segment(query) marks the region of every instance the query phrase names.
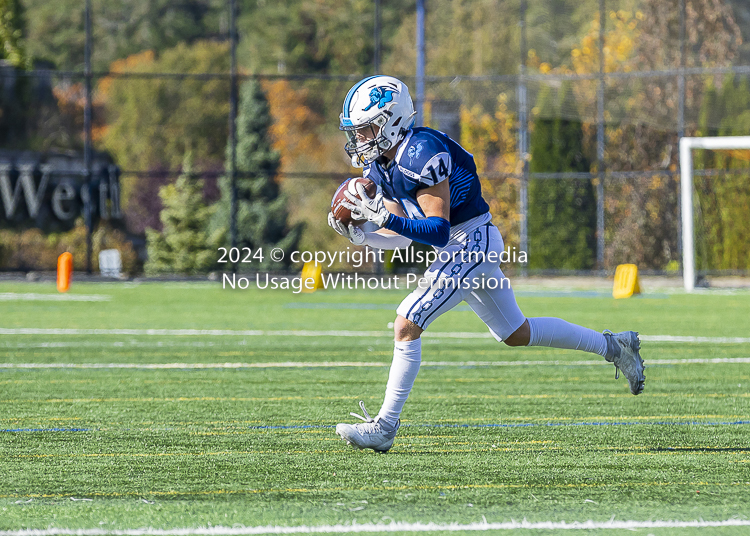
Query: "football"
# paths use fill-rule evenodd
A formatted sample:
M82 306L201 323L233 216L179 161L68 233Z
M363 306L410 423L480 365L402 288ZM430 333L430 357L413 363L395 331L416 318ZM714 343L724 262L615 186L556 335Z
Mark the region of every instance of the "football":
M377 186L371 179L360 177L361 178L347 179L337 188L331 203L331 211L336 219L347 226L351 224L358 226L366 222L364 219L354 219L349 209L340 204L344 201L348 201L344 193L348 191L357 197L359 195L355 186L357 183L362 184L367 195L372 199L375 195L377 190Z

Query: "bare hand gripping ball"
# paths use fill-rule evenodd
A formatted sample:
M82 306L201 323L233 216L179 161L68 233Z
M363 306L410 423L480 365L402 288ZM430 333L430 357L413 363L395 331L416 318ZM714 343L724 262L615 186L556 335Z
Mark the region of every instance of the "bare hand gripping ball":
M355 186L357 183L362 184L366 193L370 198L374 197L377 191L377 185L369 178L360 177L346 180L338 187L333 197L331 205L331 212L336 219L346 226L350 224L357 226L361 225L368 220L362 219L354 219L350 210L340 204L343 202L349 202L344 193L348 191L355 196L359 197L357 190Z

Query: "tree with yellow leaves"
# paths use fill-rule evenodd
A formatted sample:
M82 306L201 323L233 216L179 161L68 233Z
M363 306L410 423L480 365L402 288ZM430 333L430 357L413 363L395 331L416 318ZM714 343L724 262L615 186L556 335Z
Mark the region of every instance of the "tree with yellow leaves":
M516 147L516 136L514 130L516 118L514 113L509 109L507 95L502 93L497 96L496 108L493 114L486 113L477 105L471 108L461 108L461 142L465 149L473 154L481 182L484 197L490 206L490 210L493 215L493 221L501 231L507 243L517 245L519 241L519 225L518 196L519 180L512 175L521 172L522 166Z

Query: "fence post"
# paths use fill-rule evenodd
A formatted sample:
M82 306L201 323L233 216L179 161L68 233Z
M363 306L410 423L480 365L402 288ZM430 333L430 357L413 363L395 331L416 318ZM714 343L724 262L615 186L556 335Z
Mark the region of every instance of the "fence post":
M238 240L237 223L237 207L238 201L236 163L236 123L238 94L236 53L237 39L236 16L236 0L230 0L230 91L229 137L230 139L230 174L231 190L230 213L230 224L231 248L237 247ZM237 272L237 264L233 262L233 272Z
M679 95L678 108L678 139L684 137L684 117L686 101L685 73L684 71L686 64L685 45L686 25L685 0L679 0L679 19L680 23L679 34L679 50L680 72L678 79L678 91Z
M528 112L526 78L526 60L527 54L526 29L526 11L527 7L526 0L521 0L520 7L520 59L518 85L518 105L519 121L518 150L522 165L522 172L519 201L520 222L520 250L528 253L528 183L529 177ZM527 267L525 263L521 268L521 276L527 276Z
M377 75L380 74L380 63L381 41L381 0L374 0L375 4L373 36L373 44L374 48L373 61L373 74ZM383 262L380 261L380 256L376 256L376 259L374 263L374 272L379 275L384 272Z
M85 16L84 87L85 94L84 115L84 187L89 195L84 196L84 219L86 227L86 270L88 274L92 274L92 252L93 212L91 190L92 166L92 104L91 89L92 73L91 58L92 46L91 23L91 0L86 0L85 7Z
M424 95L425 61L425 44L424 39L425 27L425 0L417 0L416 15L416 46L417 50L416 71L416 112L417 110L416 123L417 126L424 125L424 117L423 113Z
M605 11L605 0L599 0L599 66L597 92L597 207L597 266L598 270L604 270L604 251L605 247L604 232L604 196L605 162L604 154L605 142L604 103L604 71L605 67L604 54L605 24L606 20Z
M678 143L685 135L685 130L684 117L686 102L686 83L684 70L686 66L686 56L685 52L686 42L686 4L685 0L679 0L679 8L680 12L679 16L680 28L679 27L680 72L678 79ZM683 257L681 255L683 246L682 235L682 206L678 203L678 208L679 212L677 220L677 246L679 259ZM678 171L680 165L678 162Z
M380 74L380 67L381 59L380 61L381 45L381 0L375 0L374 25L373 34L374 42L373 67L374 74Z

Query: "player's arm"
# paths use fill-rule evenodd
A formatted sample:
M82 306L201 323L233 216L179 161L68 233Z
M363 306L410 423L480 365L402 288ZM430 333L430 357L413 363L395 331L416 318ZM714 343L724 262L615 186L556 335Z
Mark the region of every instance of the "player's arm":
M356 186L360 195L357 197L347 192L346 195L350 202L342 205L359 213L364 218L374 223L379 227L389 230L408 239L437 247L444 247L448 242L450 233L449 212L450 205L448 179L442 181L422 189L417 194L417 201L426 217L422 219L412 219L390 212L386 207L382 193L380 189L374 198L369 198L360 184Z
M387 250L399 249L403 249L407 247L411 244L412 240L393 231L383 227L373 232L365 232L365 244L375 248ZM405 218L406 215L401 205L394 201L384 199L384 205L388 212L394 215ZM368 222L368 224L377 227L374 223Z
M351 203L344 206L360 213L362 217L386 229L412 240L437 247L443 247L448 243L450 234L450 197L449 180L452 170L452 163L449 152L436 147L434 152L424 151L421 160L417 160L412 167L398 167L410 183L414 184L415 196L422 212L427 217L420 219L411 219L388 211L384 203L382 192L379 191L373 199L366 196L363 185L357 185L358 197L348 192L344 194Z
M403 209L399 203L388 199L384 199L384 204L389 213L393 214L400 217L406 217L406 214ZM383 236L393 236L398 234L393 231L382 227L375 232Z
M419 190L417 194L417 201L426 218L416 220L403 217L392 213L385 221L384 228L418 242L438 247L443 247L448 243L450 232L449 216L450 212L450 195L448 178L436 184Z
M358 246L367 245L378 249L389 250L408 247L412 240L389 230L383 228L371 221L366 222L358 227L351 224L347 227L342 223L334 218L332 213L328 213L328 223L337 233L348 239L353 244ZM383 198L383 205L388 214L392 213L402 217L406 216L402 208L398 203Z
M444 180L435 185L421 190L417 193L417 201L419 205L426 217L438 217L448 221L450 214L450 193L448 180Z

